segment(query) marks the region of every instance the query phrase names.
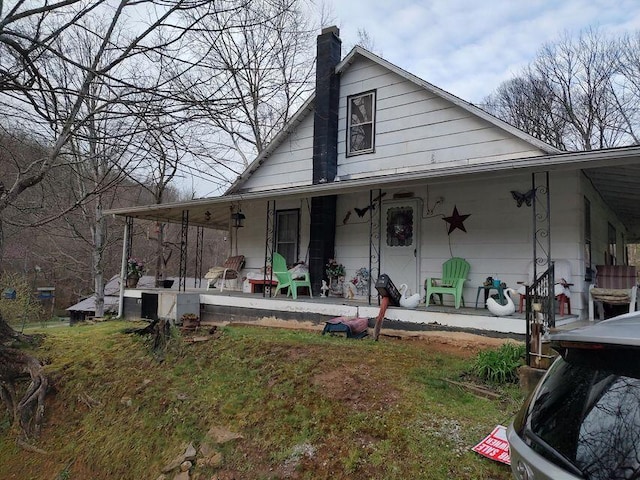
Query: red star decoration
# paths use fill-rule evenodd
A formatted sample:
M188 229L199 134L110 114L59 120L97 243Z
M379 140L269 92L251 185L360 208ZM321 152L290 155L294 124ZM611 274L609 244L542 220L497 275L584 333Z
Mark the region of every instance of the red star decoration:
M453 214L449 217L444 217L443 219L450 224L448 232L449 235L457 228L465 232L467 232L463 224L464 220L466 220L471 214L460 215L457 209L457 206L454 206Z

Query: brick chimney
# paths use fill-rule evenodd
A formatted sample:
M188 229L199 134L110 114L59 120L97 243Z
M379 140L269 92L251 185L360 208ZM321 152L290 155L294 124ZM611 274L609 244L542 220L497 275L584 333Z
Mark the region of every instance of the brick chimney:
M337 143L338 121L339 87L339 77L334 71L341 59L341 41L339 37L339 29L334 26L323 29L321 34L317 37L317 55L315 101L313 155L313 184L332 182L337 174Z
M340 79L334 70L341 59L341 41L339 37L339 29L335 26L324 28L317 38L317 55L314 124L313 155L313 184L333 182L337 174L338 109L339 99ZM311 214L309 260L310 275L314 294L320 294L321 282L325 275L324 266L335 254L336 204L336 195L316 197L311 198Z

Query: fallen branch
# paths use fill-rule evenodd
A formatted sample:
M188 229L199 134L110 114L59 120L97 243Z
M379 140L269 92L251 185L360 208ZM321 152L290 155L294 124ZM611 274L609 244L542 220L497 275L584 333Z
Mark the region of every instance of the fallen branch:
M50 454L46 451L35 446L31 445L27 443L21 439L18 439L17 442L18 446L27 451L28 451L44 455Z
M482 398L486 398L494 400L499 400L503 397L496 393L484 388L480 386L467 383L463 383L443 378L442 380L447 383L464 389L468 391L474 395Z

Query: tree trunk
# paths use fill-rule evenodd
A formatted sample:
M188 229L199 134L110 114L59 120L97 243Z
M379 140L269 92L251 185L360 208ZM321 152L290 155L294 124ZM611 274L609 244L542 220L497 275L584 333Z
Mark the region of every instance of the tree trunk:
M98 195L96 200L94 226L93 265L95 300L95 317L104 317L104 277L103 272L105 239L106 233L106 222L103 214L102 201L102 195Z
M163 281L165 280L164 255L164 236L165 224L163 223L157 222L156 225L157 236L156 241L156 273L155 284L157 288L163 287Z
M0 314L0 346L5 346L11 344L15 342L30 343L35 343L33 338L15 331L3 318Z
M22 436L27 439L35 437L39 434L44 414L44 402L49 383L43 371L42 364L34 357L20 350L8 347L7 344L11 342L29 341L33 342L33 338L26 336L14 331L0 316L0 397L13 417L14 426L20 429ZM19 390L23 380L28 378L32 381L21 396Z
M156 359L161 362L164 361L165 353L166 355L167 344L170 338L170 322L163 319L156 319L143 328L135 329L137 328L124 330L127 333L132 333L140 335L152 335L152 350Z

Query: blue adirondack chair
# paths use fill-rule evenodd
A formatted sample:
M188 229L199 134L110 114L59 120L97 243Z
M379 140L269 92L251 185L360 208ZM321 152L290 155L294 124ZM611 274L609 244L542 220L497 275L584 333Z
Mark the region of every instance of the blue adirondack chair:
M425 282L426 298L426 307L428 308L430 301L431 295L436 294L440 297L440 303L443 304L442 295L447 294L454 296L455 309L458 309L462 303L464 307L463 288L470 269L470 265L465 259L458 257L453 257L445 262L442 267L442 277L438 278L434 277L427 278Z
M309 273L306 273L304 279L293 279L291 274L287 268L286 261L283 256L274 251L272 261L272 270L277 279L278 283L274 295L275 297L280 290L287 288L288 290L287 296L291 296L295 299L297 299L297 289L301 287L308 287L309 295L312 296L311 289L310 278Z

